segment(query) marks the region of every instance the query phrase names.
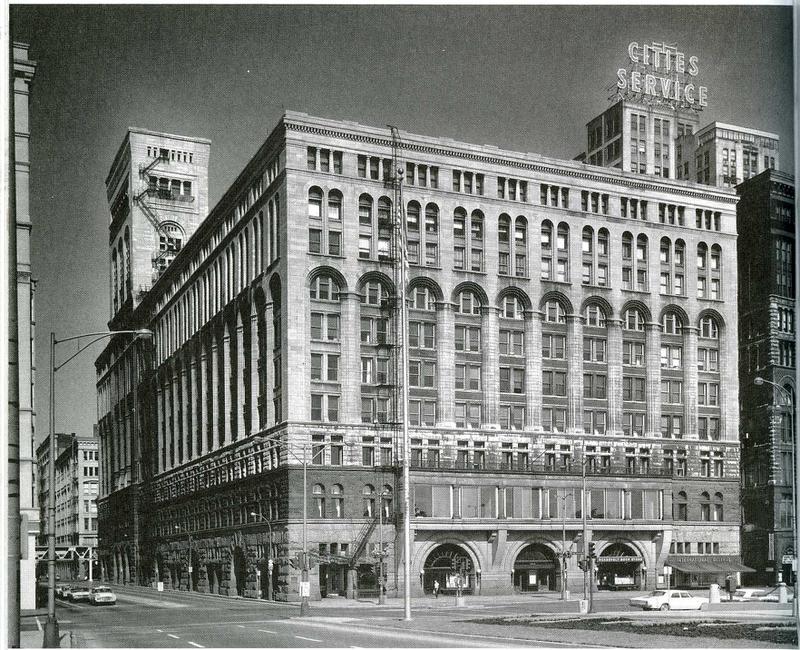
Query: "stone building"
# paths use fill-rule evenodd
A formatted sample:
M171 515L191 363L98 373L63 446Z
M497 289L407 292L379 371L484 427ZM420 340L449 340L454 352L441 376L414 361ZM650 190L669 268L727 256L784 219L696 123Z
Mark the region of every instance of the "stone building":
M244 169L156 281L112 327L152 329L152 344L117 336L96 360L101 439L100 544L106 578L259 597L271 578L275 599L298 599L298 557L305 529L312 562L312 597L374 591L379 557L384 557L388 591L402 590L403 562L410 561L414 595L429 591L436 578L446 591L463 578L467 592L486 594L560 588L564 578L574 591L584 583L577 553L590 541L599 557L596 581L603 586L703 585L740 569L737 323L736 195L733 191L607 168L287 112ZM398 389L401 378L396 292L401 224L408 257L408 367L412 545L410 558L403 558ZM129 268L153 257L152 245L131 241ZM303 459L307 459L307 502L303 503ZM145 218L130 210L132 229Z
M791 563L796 560L794 487L795 483L796 424L795 416L796 366L795 190L793 176L769 169L736 186L740 198L737 208L739 238L748 245L740 250L739 326L740 330L739 368L742 412L742 552L745 563L757 571L748 578L752 584L774 584L781 579L792 585L797 577ZM758 376L781 387L753 385Z

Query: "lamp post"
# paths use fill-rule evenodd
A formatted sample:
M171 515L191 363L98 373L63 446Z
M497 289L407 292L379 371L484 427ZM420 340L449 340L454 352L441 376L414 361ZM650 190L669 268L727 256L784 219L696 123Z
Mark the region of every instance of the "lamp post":
M560 556L561 556L561 589L560 600L567 600L567 581L568 575L567 560L571 557L571 553L566 549L566 530L565 526L566 518L566 500L572 496L574 504L574 494L570 493L566 493L560 497L562 504L562 544Z
M131 334L137 337L148 338L152 336L152 331L145 329L125 330L85 333L57 340L53 331L50 335L49 402L49 456L48 479L48 611L43 633L43 648L54 648L60 646L59 628L55 612L55 593L56 571L55 538L56 503L55 488L55 465L57 448L55 436L55 373L94 343L100 340L122 334ZM57 344L91 337L94 338L58 365L55 361L55 352Z
M272 600L272 579L273 563L272 552L273 534L270 520L263 515L263 514L252 511L249 516L255 517L267 524L269 537L267 568L268 577L267 586L267 600Z
M793 440L791 445L792 455L792 471L793 475L792 486L793 519L794 555L795 570L794 585L793 613L797 632L800 636L800 611L798 603L798 589L797 585L798 577L797 567L800 536L799 522L800 505L797 500L798 490L798 474L796 462L796 440ZM794 427L794 402L791 394L784 386L758 376L753 379L756 386L767 384L779 391L789 411L789 429L792 436L797 436Z
M385 598L383 585L384 581L383 569L383 565L385 554L384 550L383 531L384 498L389 494L382 490L379 496L380 501L379 506L379 549L376 555L378 559L378 604L381 605L385 604Z

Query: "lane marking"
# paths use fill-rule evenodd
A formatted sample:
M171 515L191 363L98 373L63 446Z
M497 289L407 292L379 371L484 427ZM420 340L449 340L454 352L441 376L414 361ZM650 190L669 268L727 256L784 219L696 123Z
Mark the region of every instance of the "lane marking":
M162 633L163 633L163 630L161 629L156 629L157 632Z
M43 629L38 617L35 617L35 621L38 629L38 631L42 631L42 629Z
M168 632L167 636L175 639L179 639L180 637L176 635L169 633Z
M243 628L246 626L239 624L238 627Z
M277 632L269 630L259 629L257 630L260 632L272 634L277 634Z
M203 646L197 643L190 641L188 643L193 646L199 648L203 648L206 646Z
M297 635L295 635L295 638L313 642L322 643L322 641L320 640L315 639Z

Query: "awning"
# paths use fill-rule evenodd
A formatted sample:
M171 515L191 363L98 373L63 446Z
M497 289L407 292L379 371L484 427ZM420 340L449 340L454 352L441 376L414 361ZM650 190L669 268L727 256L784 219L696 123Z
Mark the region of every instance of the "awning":
M686 573L712 573L716 574L725 573L748 572L755 572L755 570L742 564L739 556L717 556L694 557L680 556L668 556L665 565L671 567L676 570Z

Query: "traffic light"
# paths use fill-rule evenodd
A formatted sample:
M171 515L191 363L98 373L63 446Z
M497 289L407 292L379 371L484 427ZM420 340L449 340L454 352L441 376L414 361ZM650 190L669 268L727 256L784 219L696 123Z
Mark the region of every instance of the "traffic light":
M588 557L593 558L597 557L596 556L595 551L595 543L593 542L589 542L588 547Z
M580 558L577 562L578 566L582 572L586 570L586 565L584 560L580 560Z

